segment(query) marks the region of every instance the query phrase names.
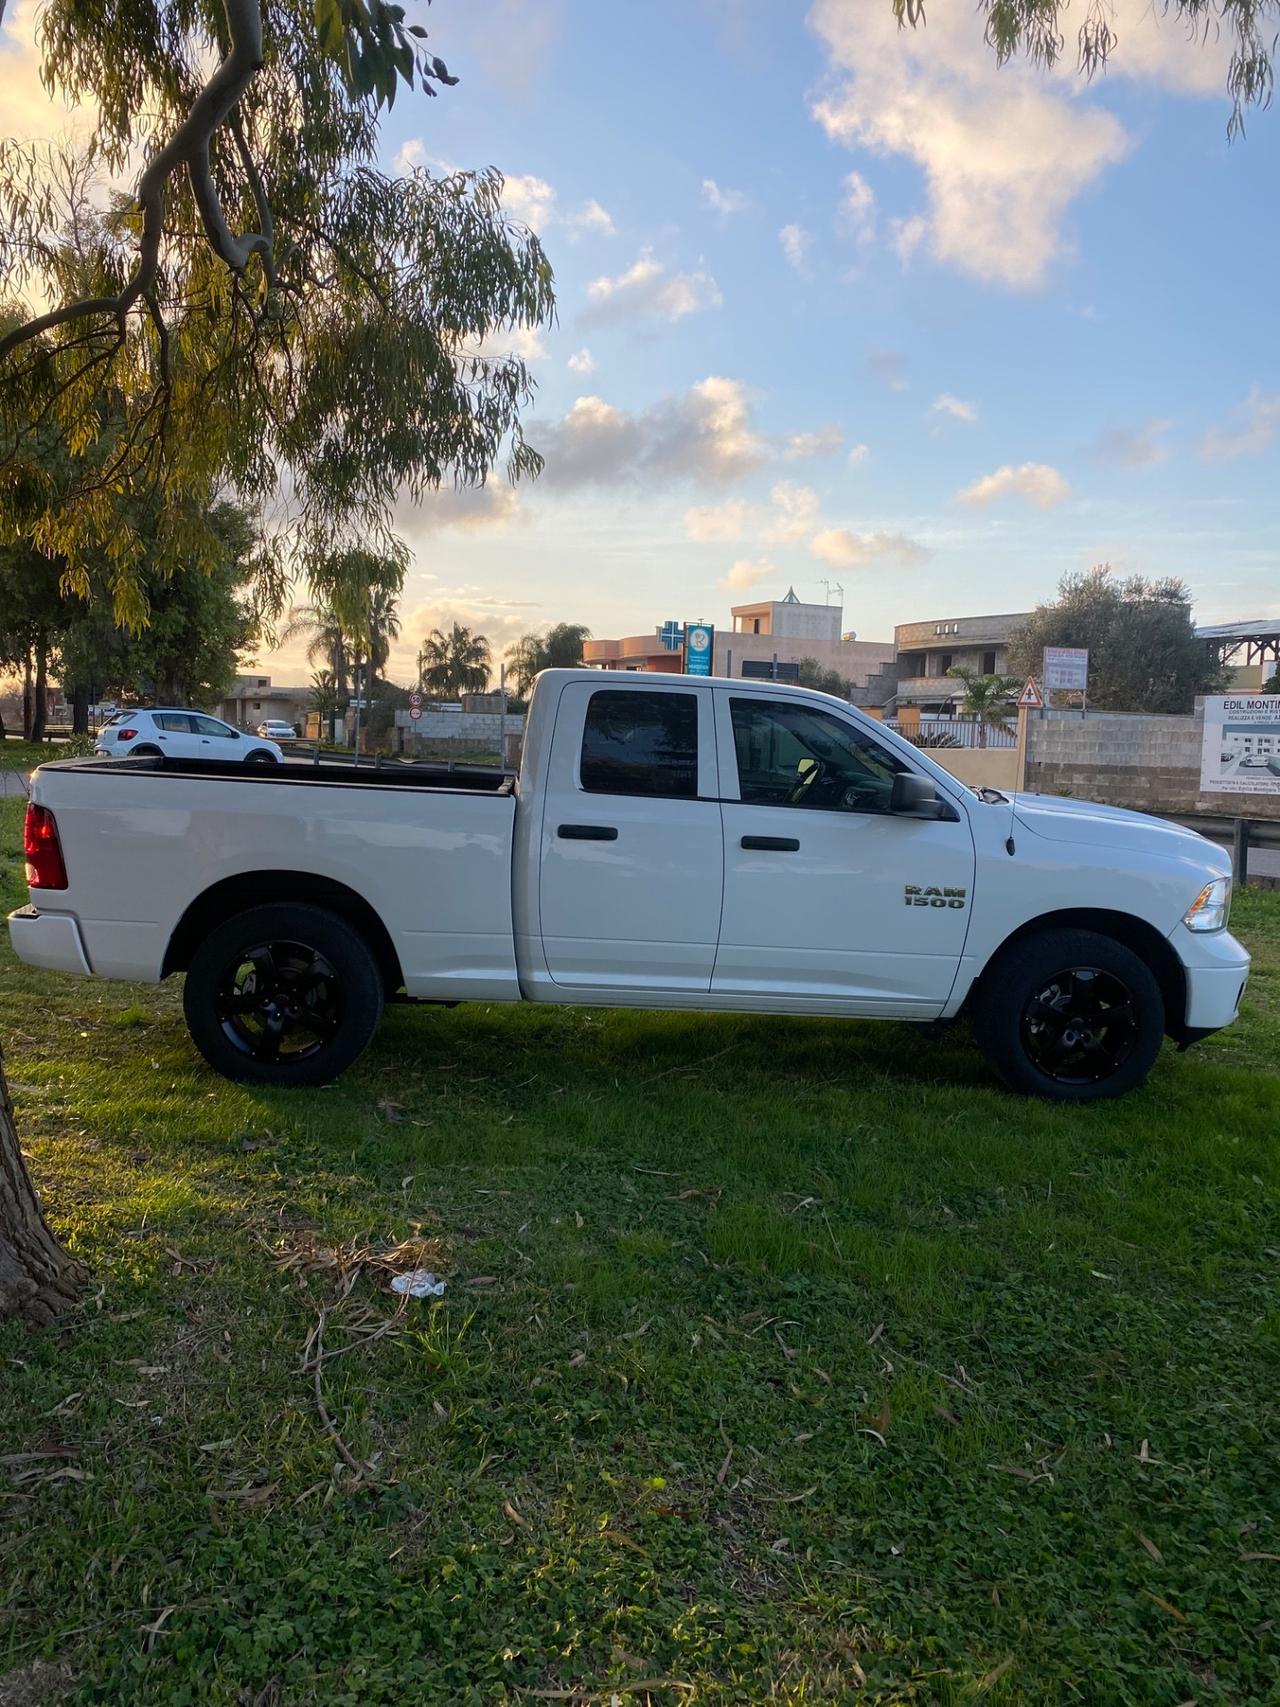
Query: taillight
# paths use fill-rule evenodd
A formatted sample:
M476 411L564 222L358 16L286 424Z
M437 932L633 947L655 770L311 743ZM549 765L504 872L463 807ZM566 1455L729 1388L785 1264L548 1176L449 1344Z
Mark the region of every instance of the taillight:
M54 890L64 890L69 886L55 819L49 809L30 802L27 806L24 828L24 848L27 882L30 887Z
M138 732L135 728L128 728L119 731L115 737L118 742L125 742L131 740L137 736Z

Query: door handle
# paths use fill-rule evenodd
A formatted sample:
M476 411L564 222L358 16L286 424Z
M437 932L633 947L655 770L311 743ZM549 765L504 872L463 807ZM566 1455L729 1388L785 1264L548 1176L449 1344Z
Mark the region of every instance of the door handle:
M741 839L740 845L743 849L757 851L794 852L801 850L799 839L762 835L744 835Z
M558 827L557 836L562 839L585 841L616 841L618 837L617 827L583 824L562 824Z

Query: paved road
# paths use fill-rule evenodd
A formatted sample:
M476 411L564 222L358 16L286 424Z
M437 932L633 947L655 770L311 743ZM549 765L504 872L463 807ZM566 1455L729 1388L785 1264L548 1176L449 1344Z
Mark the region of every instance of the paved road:
M0 766L0 798L5 798L26 795L28 778L27 773Z

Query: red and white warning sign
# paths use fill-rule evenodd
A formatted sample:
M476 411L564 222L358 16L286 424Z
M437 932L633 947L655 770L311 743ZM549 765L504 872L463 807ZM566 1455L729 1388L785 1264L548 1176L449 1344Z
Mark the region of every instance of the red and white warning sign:
M1015 703L1019 709L1038 709L1043 707L1043 699L1038 685L1034 676L1028 676L1022 690Z

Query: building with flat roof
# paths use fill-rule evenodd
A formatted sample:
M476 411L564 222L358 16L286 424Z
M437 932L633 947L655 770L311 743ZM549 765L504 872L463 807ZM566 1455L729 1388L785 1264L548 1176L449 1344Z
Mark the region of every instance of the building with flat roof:
M303 687L273 686L270 675L238 675L232 687L214 709L224 720L241 728L255 728L259 723L271 719L278 719L298 726L304 722L311 703L311 689Z
M791 680L801 660L810 659L859 686L893 660L894 646L888 642L863 641L843 629L843 605L801 602L792 587L783 600L763 601L732 607L728 629L716 624L710 674L757 679L774 675ZM585 642L583 663L602 669L684 673L684 623L670 620L638 635L614 639L595 639Z
M905 707L917 707L924 712L940 712L954 701L962 686L947 671L959 665L982 675L1009 674L1008 639L1013 630L1026 621L1030 612L937 619L900 624L895 627L896 706L900 712Z

